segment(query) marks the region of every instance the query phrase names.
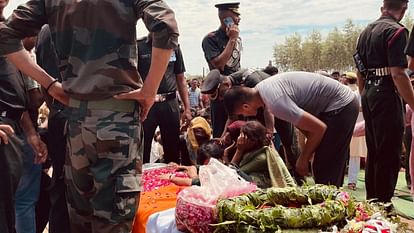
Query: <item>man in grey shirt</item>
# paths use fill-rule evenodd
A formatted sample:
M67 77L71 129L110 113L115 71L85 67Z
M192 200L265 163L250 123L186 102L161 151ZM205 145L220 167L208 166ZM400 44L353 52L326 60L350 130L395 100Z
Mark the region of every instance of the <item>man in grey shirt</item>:
M308 175L308 163L314 154L313 170L316 183L327 184L342 186L346 163L348 157L349 145L358 113L359 107L356 95L347 87L334 80L315 73L299 72L289 72L273 76L261 82L254 88L239 87L231 89L224 97L224 103L229 113L248 116L256 114L257 108L265 106L278 118L292 123L305 134L307 140L296 163L296 169L300 175Z

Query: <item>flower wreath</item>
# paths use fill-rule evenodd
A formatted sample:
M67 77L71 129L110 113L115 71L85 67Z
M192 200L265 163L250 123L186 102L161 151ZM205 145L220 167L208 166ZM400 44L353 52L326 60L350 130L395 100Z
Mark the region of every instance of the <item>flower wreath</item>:
M254 192L233 198L220 200L217 205L218 215L218 224L213 225L217 227L215 232L274 232L281 229L302 228L319 228L329 226L343 221L354 214L353 202L347 193L339 190L334 186L318 185L313 186L296 187L278 188L271 188Z

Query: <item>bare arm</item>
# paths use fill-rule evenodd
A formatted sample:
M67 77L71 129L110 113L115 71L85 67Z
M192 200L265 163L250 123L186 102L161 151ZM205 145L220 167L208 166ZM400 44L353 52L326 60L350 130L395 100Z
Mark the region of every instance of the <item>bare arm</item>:
M237 140L236 145L237 148L235 153L231 161L231 163L236 165L238 166L242 159L247 149L247 148L251 147L251 141L249 141L248 137L242 132L241 132Z
M47 152L47 147L41 140L39 135L35 129L33 125L29 115L27 111L23 113L22 118L20 121L20 124L26 136L29 143L32 147L35 153L35 160L34 162L39 164L45 162L47 158L48 150Z
M185 73L181 73L176 75L177 83L177 88L184 107L184 114L187 120L191 120L192 118L189 101L189 98L187 84L184 74Z
M358 71L357 72L357 82L360 94L361 94L364 88L365 82L363 75Z
M414 71L414 57L408 56L408 69L411 69L409 70Z
M268 135L269 133L273 134L274 130L274 118L273 114L269 111L267 107L265 107L264 110L264 114L265 126L267 130Z
M410 107L412 109L414 109L414 92L410 81L409 78L406 73L404 68L400 67L391 67L391 75L394 83L400 95Z
M313 154L321 142L327 128L326 124L320 120L309 113L305 112L303 116L300 120L296 127L300 129L305 135L307 139L306 143L302 149L302 152L297 161L296 165L296 169L299 174L303 176L307 175L308 171L308 163L312 157Z
M51 76L39 66L37 65L25 50L19 50L19 51L7 55L7 57L17 68L31 78L37 81L42 87L47 88L55 79ZM62 103L67 105L69 100L68 95L64 91L60 83L54 83L49 90L49 94Z
M200 91L199 100L199 105L200 109L203 109L204 108L204 104L202 98L202 94Z
M115 98L120 99L131 99L135 100L140 103L141 107L140 117L141 115L141 121L144 121L150 109L154 102L156 93L158 89L161 80L166 70L172 51L172 49L164 49L153 47L152 50L151 65L143 86L141 89L136 90L126 93L114 96Z

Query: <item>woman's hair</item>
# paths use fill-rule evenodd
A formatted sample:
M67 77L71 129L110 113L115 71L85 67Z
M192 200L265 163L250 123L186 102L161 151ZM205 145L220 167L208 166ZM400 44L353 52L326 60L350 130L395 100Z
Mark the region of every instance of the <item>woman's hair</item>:
M258 145L262 146L266 146L270 145L270 141L269 139L266 135L267 131L266 129L260 122L256 121L248 121L243 127L242 125L241 132L242 132L246 135L249 140L256 141Z
M201 145L198 151L197 156L197 164L204 165L207 160L211 158L215 158L219 160L221 160L223 156L224 152L224 148L220 145L215 140L211 140Z

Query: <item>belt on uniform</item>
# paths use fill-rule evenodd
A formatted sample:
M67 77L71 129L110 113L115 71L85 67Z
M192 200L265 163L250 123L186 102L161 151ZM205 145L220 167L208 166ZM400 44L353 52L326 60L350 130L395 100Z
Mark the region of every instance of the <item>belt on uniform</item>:
M394 87L394 84L391 76L390 75L384 76L380 76L368 75L367 80L366 78L365 82L367 85L382 86L387 86Z
M14 121L18 121L20 120L23 113L23 111L13 110L15 111L0 111L0 117L7 118Z
M176 97L176 92L174 91L175 92L171 92L158 94L155 96L155 100L154 102L158 103L163 102L177 98Z
M137 105L136 101L132 100L119 100L111 98L103 100L95 101L88 101L78 100L71 98L69 100L69 107L78 108L80 108L85 107L86 109L95 110L105 110L119 112L133 112L137 109Z
M382 77L383 76L387 76L391 75L391 71L389 67L385 67L381 68L376 68L368 69L368 73L372 74L376 76Z

